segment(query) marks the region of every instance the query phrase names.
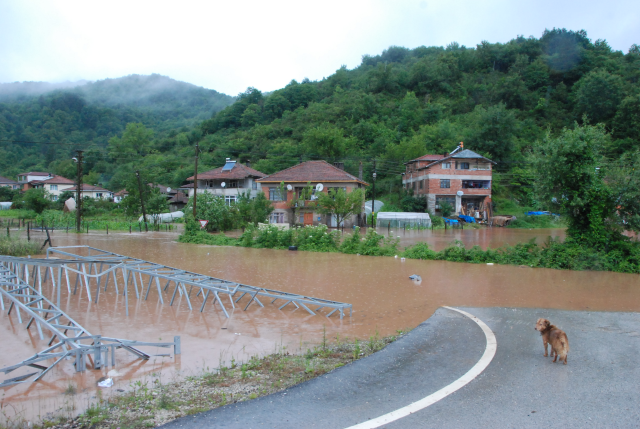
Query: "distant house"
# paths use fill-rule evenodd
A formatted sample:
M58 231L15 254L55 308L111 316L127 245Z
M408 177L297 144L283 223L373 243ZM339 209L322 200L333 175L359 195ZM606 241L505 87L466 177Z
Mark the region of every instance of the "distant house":
M169 200L169 206L170 212L180 211L185 207L188 202L189 198L187 194L179 191L173 194Z
M317 210L315 200L317 184L322 184L322 192L327 193L332 188L341 188L348 193L368 185L367 183L348 173L341 168L330 164L325 161L307 161L257 180L267 198L272 201L274 209L271 215L270 223L281 223L311 225L326 224L330 226L337 226L333 217L320 214ZM314 194L309 201L304 201L304 207L298 207L296 219L292 219L293 211L291 205L298 198L303 190L308 184L312 185ZM358 215L344 221L345 226L349 227L358 223ZM280 192L282 182L284 186L284 193Z
M413 191L414 196L425 197L427 201L427 210L432 214L439 214L441 204L445 202L451 205L457 214L464 210L465 214L475 210L486 210L491 201L492 168L495 162L463 147L463 142L459 147L448 155L425 155L406 163L406 170L403 177L403 185L405 189Z
M18 181L23 191L33 188L30 182L35 181L43 181L53 177L53 175L49 173L45 172L30 172L18 174Z
M228 205L236 202L239 193L249 191L252 198L255 198L259 190L259 186L256 179L267 176L266 175L245 165L227 158L225 165L221 167L202 173L198 173L198 184L197 182L198 193L203 193L207 192L225 198L225 201ZM188 197L193 196L193 187L190 187ZM194 176L185 179L194 183Z
M10 188L14 190L19 189L21 185L17 182L13 180L0 176L0 186L2 187L6 187Z
M108 199L110 200L114 198L114 194L113 192L98 186L89 185L83 184L82 189L82 197L88 197L96 199ZM73 186L72 188L65 190L68 191L77 192L77 187Z
M33 188L40 189L45 189L46 192L48 192L52 200L56 201L62 192L67 191L75 185L74 181L58 175L54 175L50 177L43 180L35 180L28 182L28 186Z
M122 189L124 190L119 191L114 194L114 202L117 203L121 202L123 198L127 196L128 195L128 191L126 189Z

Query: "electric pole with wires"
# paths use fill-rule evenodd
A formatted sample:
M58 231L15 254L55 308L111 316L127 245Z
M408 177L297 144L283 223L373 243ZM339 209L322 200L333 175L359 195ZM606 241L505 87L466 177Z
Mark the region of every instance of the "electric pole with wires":
M76 195L76 226L77 232L82 233L82 202L83 180L83 150L77 150L77 157L73 159L76 161L77 165Z
M193 205L193 215L195 221L196 219L197 222L196 211L197 194L197 190L198 170L197 172L198 166L199 147L198 143L196 143L195 148L195 163L194 184Z
M148 232L148 229L146 212L144 204L143 190L142 186L141 179L138 169L135 173L137 178L139 189L139 194L142 212L144 225L145 225L145 232Z

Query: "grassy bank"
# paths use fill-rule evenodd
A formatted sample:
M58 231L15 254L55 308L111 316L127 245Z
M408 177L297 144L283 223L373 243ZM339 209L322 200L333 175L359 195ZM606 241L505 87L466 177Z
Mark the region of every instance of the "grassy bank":
M22 239L4 236L0 238L0 255L17 256L22 256L39 254L42 245L33 241L22 240Z
M81 415L74 418L59 418L29 427L42 428L132 428L155 427L177 418L216 408L225 405L248 400L278 392L297 384L319 376L380 350L409 331L404 329L395 336L381 338L376 334L364 341L352 340L341 340L338 336L331 345L326 341L302 354L291 354L284 348L277 352L263 357L254 356L246 362L237 362L232 359L230 364L215 370L206 369L199 375L166 383L157 378L147 382L139 381L130 384L126 392L112 396L108 399L99 399ZM66 392L72 396L77 389L70 385ZM22 422L13 422L6 427L21 427Z
M477 246L468 249L459 241L440 251L434 251L424 242L399 250L399 240L383 236L370 229L363 237L357 227L353 234L342 234L334 230L328 230L325 225L316 226L281 230L273 226L261 228L249 228L238 238L233 238L220 234L213 234L191 230L180 236L179 241L187 243L281 249L286 249L290 246L297 246L299 250L380 256L400 256L410 259L439 260L455 262L504 264L559 269L606 271L629 273L640 273L640 243L632 241L622 241L611 244L607 249L596 249L568 240L564 242L549 239L543 243L530 242L493 249L483 250Z

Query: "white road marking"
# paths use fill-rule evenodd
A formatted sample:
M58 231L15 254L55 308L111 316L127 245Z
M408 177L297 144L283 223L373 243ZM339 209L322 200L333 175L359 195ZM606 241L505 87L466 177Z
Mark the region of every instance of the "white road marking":
M486 338L486 347L484 353L478 362L466 373L454 382L424 398L399 409L376 418L347 428L348 429L371 429L376 428L407 416L425 408L435 403L458 390L470 382L483 372L485 368L489 365L495 355L497 347L497 342L494 334L488 326L481 320L469 313L455 308L444 306L444 308L458 312L466 316L475 322L482 330Z

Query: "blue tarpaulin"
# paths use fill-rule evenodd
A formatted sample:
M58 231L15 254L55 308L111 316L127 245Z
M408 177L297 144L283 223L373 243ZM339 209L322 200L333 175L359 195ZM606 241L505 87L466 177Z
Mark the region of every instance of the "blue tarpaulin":
M457 220L445 218L442 219L446 222L444 223L455 224L459 223L459 221Z
M459 215L458 217L468 223L475 223L475 219L473 217L464 215Z
M555 214L548 211L529 211L528 210L527 215L532 216L548 215L559 216L558 214Z

